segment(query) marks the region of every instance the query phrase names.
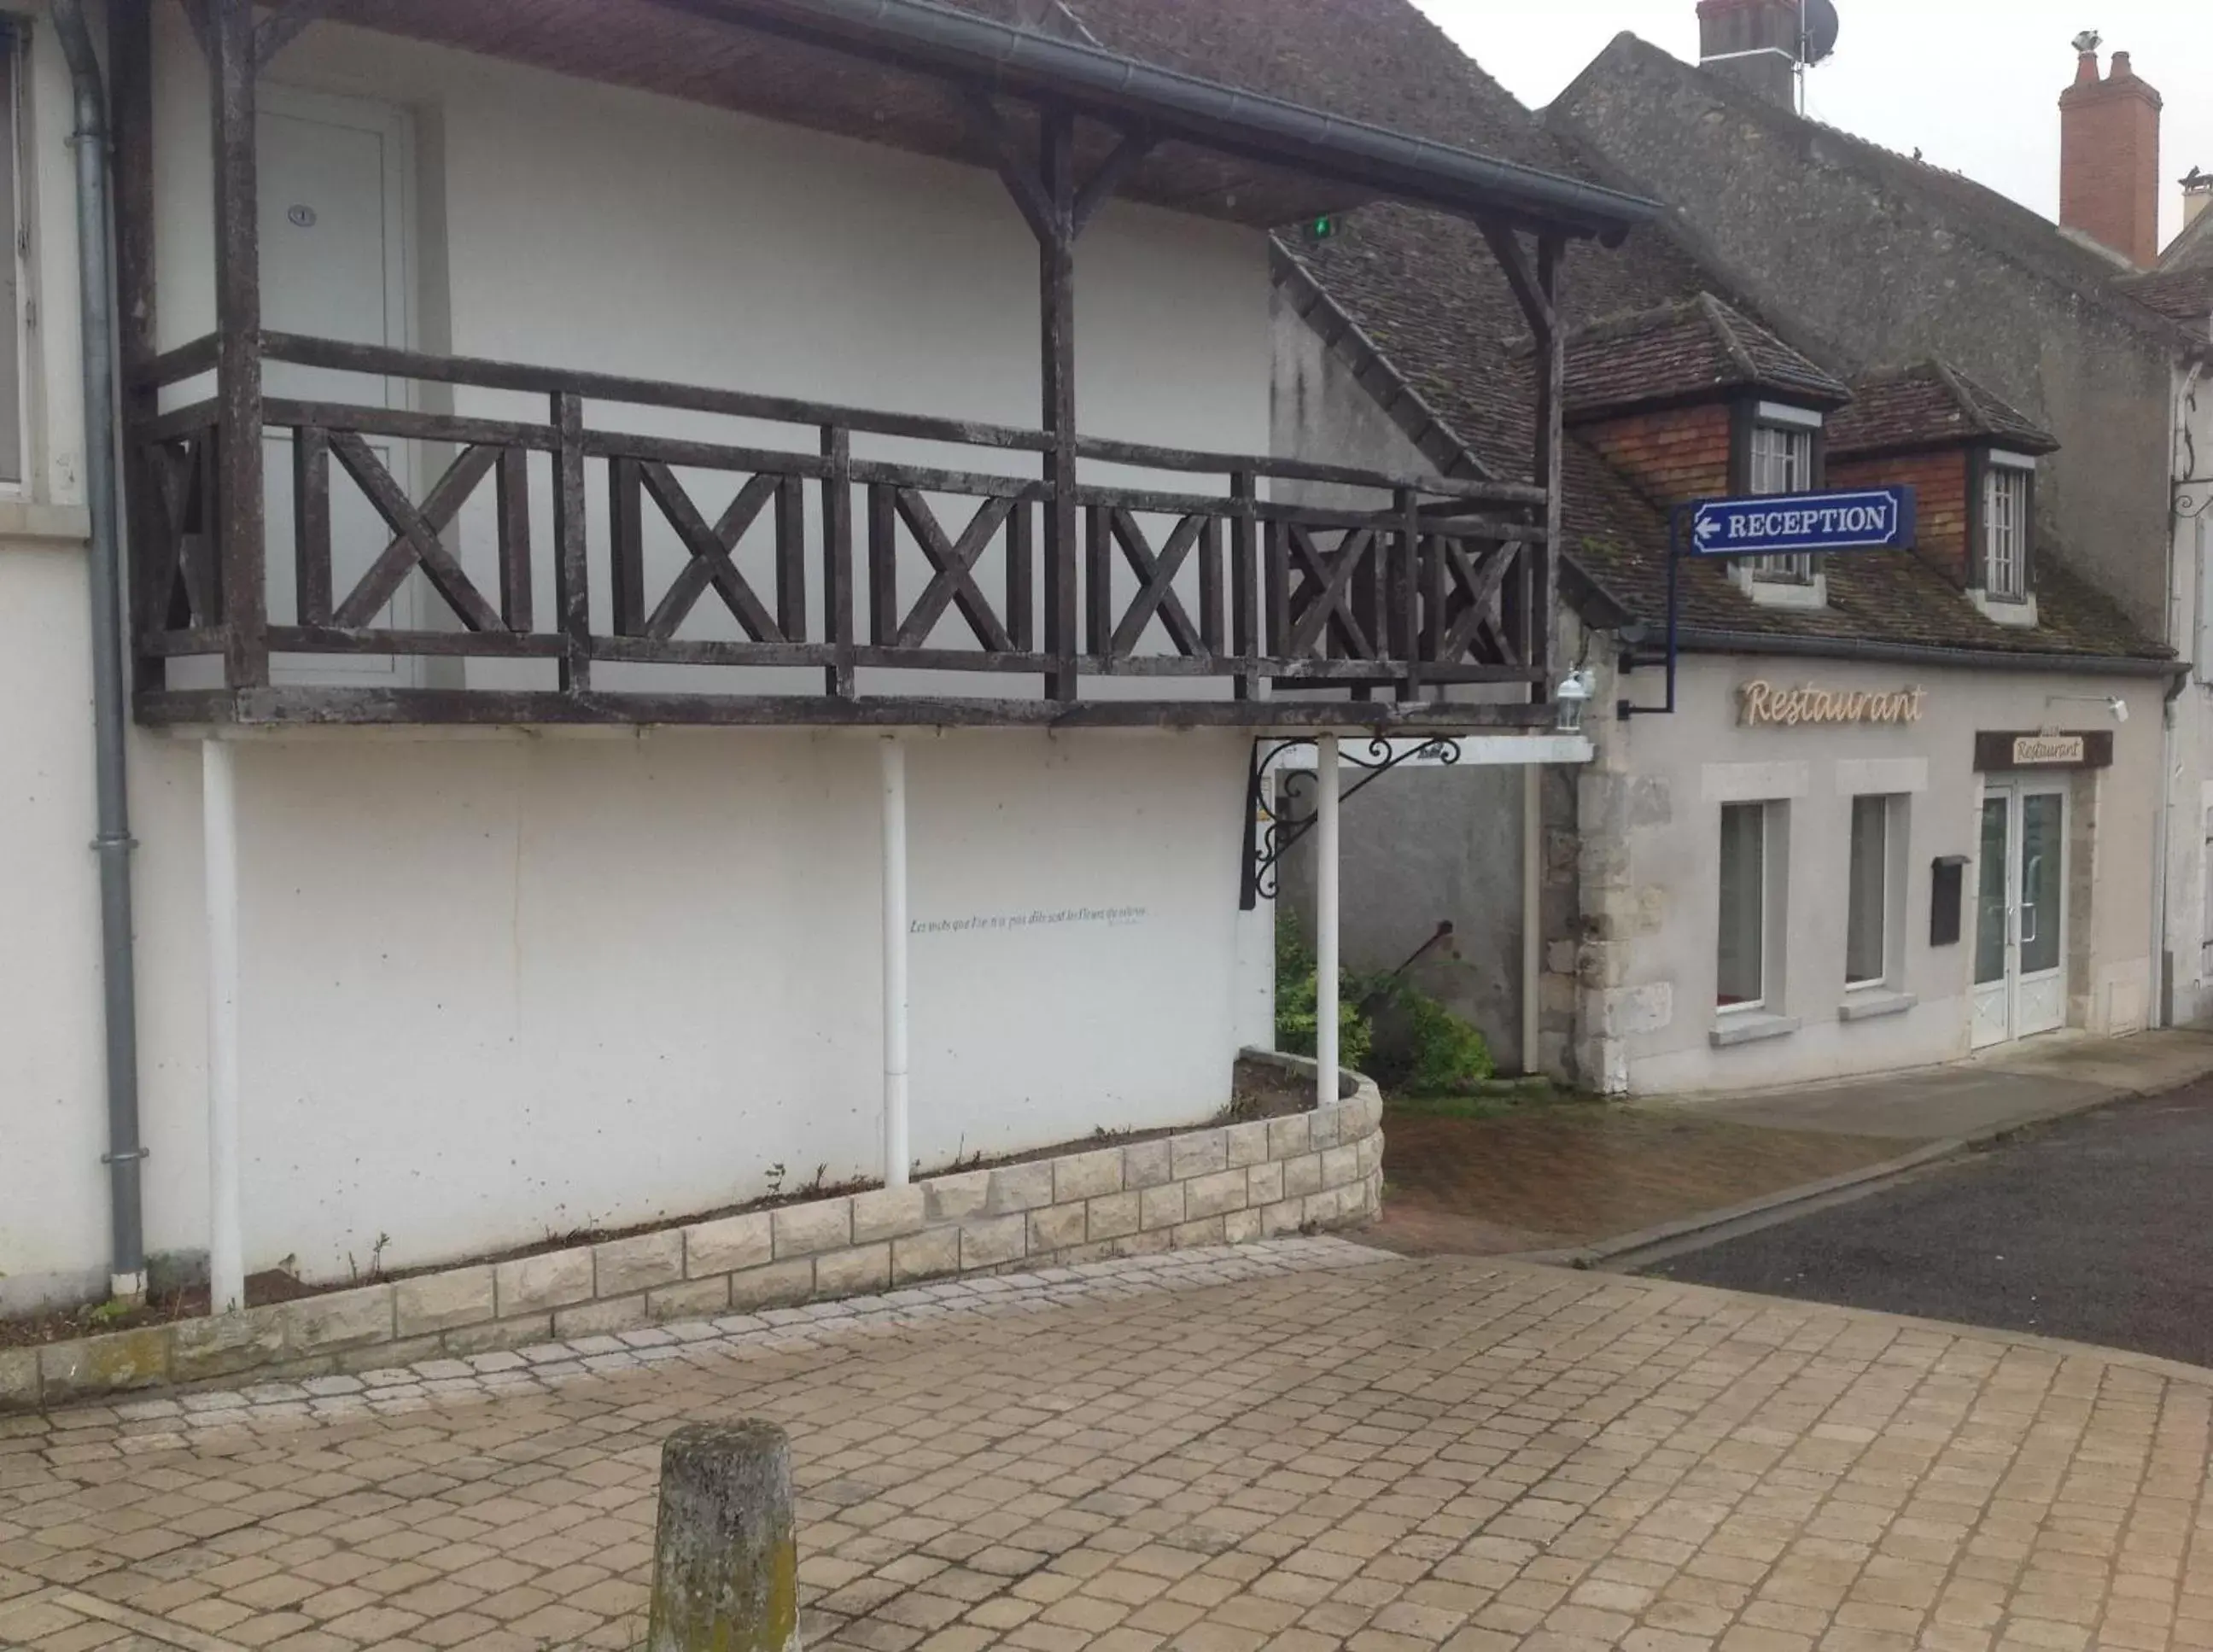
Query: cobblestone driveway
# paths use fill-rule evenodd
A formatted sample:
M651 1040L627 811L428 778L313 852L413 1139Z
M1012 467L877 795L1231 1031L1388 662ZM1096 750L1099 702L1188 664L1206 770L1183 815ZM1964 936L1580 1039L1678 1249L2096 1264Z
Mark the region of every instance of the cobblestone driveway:
M1323 1239L1161 1259L709 1328L393 1374L360 1392L273 1390L0 1424L0 1643L61 1649L627 1646L639 1639L659 1437L685 1417L764 1414L795 1431L810 1651L1263 1652L1547 1652L2213 1646L2213 1509L2204 1508L2211 1379L2143 1360L1661 1283L1468 1259L1394 1260Z

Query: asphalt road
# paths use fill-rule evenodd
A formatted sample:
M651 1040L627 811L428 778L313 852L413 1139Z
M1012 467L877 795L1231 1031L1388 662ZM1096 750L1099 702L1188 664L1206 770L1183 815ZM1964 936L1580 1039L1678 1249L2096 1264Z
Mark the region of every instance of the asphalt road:
M2213 1366L2213 1083L2203 1083L2161 1097L2126 1103L2056 1124L1869 1196L1656 1264L1644 1271L1655 1277L2075 1339Z

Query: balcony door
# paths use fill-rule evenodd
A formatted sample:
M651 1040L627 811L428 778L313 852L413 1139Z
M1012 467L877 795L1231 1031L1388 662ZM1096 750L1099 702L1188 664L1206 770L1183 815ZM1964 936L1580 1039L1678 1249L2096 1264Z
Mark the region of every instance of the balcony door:
M1985 788L1979 840L1972 1044L1978 1048L2064 1027L2067 1000L2065 980L2066 791L2050 782L1992 782Z
M270 84L261 90L257 127L263 315L267 330L405 348L410 342L407 234L412 159L405 112L373 101L314 94ZM271 432L265 440L271 623L292 624L297 616L292 441L289 432ZM340 603L393 537L363 494L334 461L331 490L333 599ZM273 399L400 405L405 389L394 381L272 362L265 366L265 394ZM278 681L405 686L412 662L369 655L277 657L271 668ZM412 498L419 456L412 443L372 436L364 441ZM409 579L370 628L412 628L423 624L424 594L417 576Z

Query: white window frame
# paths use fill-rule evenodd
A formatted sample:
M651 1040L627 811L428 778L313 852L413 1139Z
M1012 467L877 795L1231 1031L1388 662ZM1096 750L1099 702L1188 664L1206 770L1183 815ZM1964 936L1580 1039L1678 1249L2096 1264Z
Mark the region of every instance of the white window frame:
M1894 987L1898 976L1904 917L1904 840L1907 801L1905 795L1869 792L1850 796L1846 842L1847 864L1845 916L1845 989L1848 993L1864 993ZM1860 863L1855 837L1862 804L1877 804L1883 837L1880 862L1881 885L1879 894L1878 974L1857 977L1851 974L1850 937L1854 904L1853 875Z
M1716 973L1715 1009L1718 1017L1774 1015L1779 974L1776 953L1775 862L1777 850L1777 812L1785 805L1774 800L1744 800L1724 803L1716 819L1717 874L1721 871L1719 846L1722 826L1730 808L1746 808L1757 811L1759 818L1759 942L1758 995L1744 1001L1725 1003L1720 1003L1719 884L1716 887L1715 957Z
M1753 495L1796 494L1812 491L1814 437L1818 426L1768 418L1769 408L1761 407L1750 430L1747 469L1747 492ZM1809 553L1746 558L1751 578L1759 583L1811 586L1818 576L1815 558Z
M1809 491L1814 485L1815 443L1825 420L1819 411L1785 404L1762 401L1753 405L1747 442L1745 486L1748 495L1767 495ZM1731 563L1731 576L1748 595L1763 606L1817 609L1826 607L1826 578L1819 556L1804 554L1739 558Z
M2033 458L1993 450L1984 468L1979 586L1989 601L2022 604L2029 600L2028 572L2031 543L2032 485L2036 466Z

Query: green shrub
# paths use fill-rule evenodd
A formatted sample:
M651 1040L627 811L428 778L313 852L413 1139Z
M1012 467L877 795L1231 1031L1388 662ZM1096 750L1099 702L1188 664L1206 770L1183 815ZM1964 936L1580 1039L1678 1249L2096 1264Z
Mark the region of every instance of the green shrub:
M1295 925L1279 916L1276 929L1276 1047L1286 1052L1312 1057L1316 1054L1318 1027L1318 960ZM1365 1070L1373 1045L1373 1025L1364 1004L1369 983L1339 970L1338 1057L1340 1067Z
M1456 1094L1493 1077L1496 1067L1482 1033L1435 999L1412 987L1402 984L1396 994L1408 1026L1410 1045L1403 1088L1417 1094Z

